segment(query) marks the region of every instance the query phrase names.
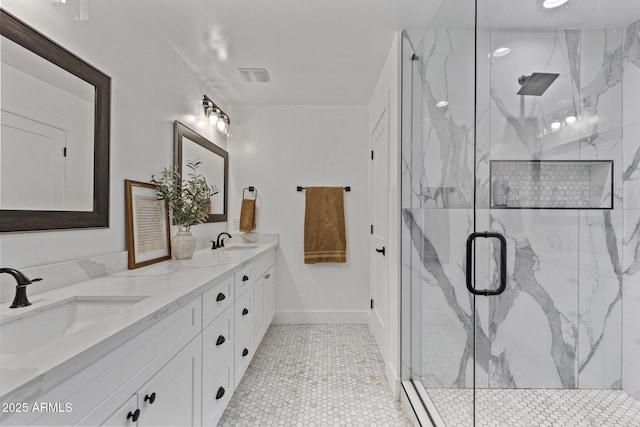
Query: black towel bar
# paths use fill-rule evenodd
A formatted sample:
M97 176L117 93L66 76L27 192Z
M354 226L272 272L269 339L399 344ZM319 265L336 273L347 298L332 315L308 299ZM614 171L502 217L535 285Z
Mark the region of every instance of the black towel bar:
M300 192L304 190L305 190L306 187L301 186L297 186L297 191ZM351 187L349 186L345 186L344 188L343 186L344 191L349 192L351 191Z

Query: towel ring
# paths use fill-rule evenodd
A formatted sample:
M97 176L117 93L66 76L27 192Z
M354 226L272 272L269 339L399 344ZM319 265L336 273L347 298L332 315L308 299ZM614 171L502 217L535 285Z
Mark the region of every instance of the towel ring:
M254 192L254 200L257 200L257 190L254 186L250 186L243 189L243 199L245 199L245 191Z

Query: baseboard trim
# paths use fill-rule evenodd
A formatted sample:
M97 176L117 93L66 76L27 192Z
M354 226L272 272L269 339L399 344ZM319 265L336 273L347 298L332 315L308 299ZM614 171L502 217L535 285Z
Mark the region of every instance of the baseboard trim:
M346 323L367 324L369 319L369 315L368 311L315 310L295 311L284 310L276 312L273 324L321 324L326 323L341 324Z
M395 400L400 400L400 395L401 383L391 363L388 360L385 364L385 375L390 386Z

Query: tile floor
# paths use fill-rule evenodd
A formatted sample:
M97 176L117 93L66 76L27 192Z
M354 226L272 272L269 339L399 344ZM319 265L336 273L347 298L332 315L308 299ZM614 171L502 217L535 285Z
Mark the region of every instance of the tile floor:
M367 325L343 324L324 324L320 325L275 325L270 327L220 421L219 426L323 426L409 426L408 422L400 408L399 402L395 401L383 371L383 365Z
M573 390L551 389L482 389L477 391L477 427L530 427L534 426L551 427L640 427L640 402L627 393L619 390ZM472 391L468 389L426 389L447 427L472 427Z

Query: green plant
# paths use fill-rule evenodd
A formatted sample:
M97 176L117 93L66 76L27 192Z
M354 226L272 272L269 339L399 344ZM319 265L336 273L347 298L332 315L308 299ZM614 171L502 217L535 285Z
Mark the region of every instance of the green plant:
M166 200L170 214L174 221L179 227L179 231L189 231L191 226L206 222L207 216L207 209L211 196L218 193L217 186L208 184L205 177L197 173L197 169L202 162L196 160L187 162L187 167L191 170L187 179L183 180L176 167L164 169L158 179L153 174L150 182L156 186L157 200Z

